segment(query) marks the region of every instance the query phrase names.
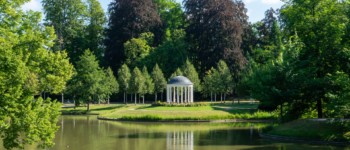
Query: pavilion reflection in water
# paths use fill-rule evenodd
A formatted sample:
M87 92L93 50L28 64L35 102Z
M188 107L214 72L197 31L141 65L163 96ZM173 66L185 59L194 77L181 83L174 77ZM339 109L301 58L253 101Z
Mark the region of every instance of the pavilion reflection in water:
M166 142L167 150L193 150L194 144L194 135L193 131L168 131L167 134L167 138Z

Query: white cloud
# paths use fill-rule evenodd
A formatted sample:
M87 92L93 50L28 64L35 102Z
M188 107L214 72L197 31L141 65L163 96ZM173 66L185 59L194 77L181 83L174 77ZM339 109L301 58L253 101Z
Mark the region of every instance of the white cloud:
M254 2L256 0L243 0L244 3L247 4Z
M267 5L271 5L280 4L282 3L281 0L261 0L262 3Z
M38 11L42 11L42 7L40 1L38 0L31 0L30 2L26 3L22 6L22 9L26 11L29 10Z

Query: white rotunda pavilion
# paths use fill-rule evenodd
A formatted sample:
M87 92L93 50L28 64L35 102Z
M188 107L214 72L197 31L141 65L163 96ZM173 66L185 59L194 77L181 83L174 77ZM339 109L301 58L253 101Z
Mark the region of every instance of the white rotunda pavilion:
M193 83L187 78L183 76L177 76L171 79L170 80L167 85L167 102L170 103L193 103Z

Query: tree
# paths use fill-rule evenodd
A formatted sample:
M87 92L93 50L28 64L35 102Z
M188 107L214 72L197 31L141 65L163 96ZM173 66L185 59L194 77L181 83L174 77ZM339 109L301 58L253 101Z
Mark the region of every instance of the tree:
M115 71L125 61L126 57L126 52L124 48L124 43L130 39L139 37L141 33L150 32L154 31L161 24L159 15L156 10L156 7L152 1L153 0L114 0L109 6L109 16L110 16L108 24L106 42L105 40L106 48L105 58L107 62L111 67Z
M182 76L183 74L183 73L180 68L177 68L175 72L170 76L169 80L173 78L174 77L178 76Z
M153 61L153 67L155 64L159 64L159 66L162 70L165 76L169 77L176 69L177 68L181 67L189 56L188 51L188 46L189 44L187 43L185 38L186 34L184 30L175 30L172 34L172 35L171 39L167 40L163 43L157 47L155 49L153 53L151 53L150 57Z
M133 38L125 43L124 44L125 53L126 57L126 64L127 64L132 67L143 65L147 65L147 61L146 59L152 51L154 49L150 46L153 42L153 34L149 32L145 33L142 33L139 38Z
M104 94L108 101L107 103L109 104L110 101L109 100L111 95L115 93L118 93L119 91L119 85L114 75L112 70L110 69L112 68L107 68L105 71L105 77L103 81L101 86L103 86L107 89L106 90Z
M215 86L217 86L217 82L216 84L214 78L213 74L218 71L214 68L212 68L206 72L206 74L203 79L203 88L202 92L205 94L210 94L211 101L213 101L213 94L215 91Z
M124 93L124 103L127 103L127 96L126 92L129 90L130 86L130 82L131 74L129 68L126 64L125 65L124 63L118 71L118 80L120 87L120 89L122 89Z
M152 77L154 84L154 89L155 99L155 103L157 100L157 93L163 93L164 90L166 86L166 79L165 79L161 69L159 67L157 63L153 69L152 73Z
M343 1L326 0L320 1L304 1L288 0L281 10L281 17L284 29L289 32L289 35L297 32L301 40L305 45L300 54L300 62L298 66L301 72L309 72L303 77L307 79L301 87L303 90L303 95L302 99L312 104L316 104L316 108L319 118L324 117L324 105L328 103L330 99L326 95L328 93L333 91L332 86L332 80L326 76L334 75L338 72L342 72L346 71L348 67L343 66L342 58L349 56L345 50L347 48L342 43L342 39L346 32L346 24L349 22L344 10L344 7L347 2Z
M186 60L186 62L182 69L183 71L183 75L187 77L194 85L194 91L199 92L202 90L201 83L200 79L199 78L198 74L195 68L192 63L188 60Z
M186 21L185 19L185 15L182 8L181 4L180 4L173 0L153 0L157 7L158 12L160 16L162 23L162 27L161 31L163 32L163 37L165 41L169 40L173 38L176 31L177 30L179 30L184 29Z
M87 44L87 48L91 50L100 62L104 60L102 58L104 54L104 42L103 44L104 36L104 27L106 24L107 20L103 9L100 4L98 0L87 0L88 20L89 23L86 30L87 32L86 38Z
M137 94L141 94L145 87L145 77L144 79L142 72L138 69L140 68L136 67L133 69L132 76L130 82L130 89L131 93L134 93L135 95L135 105L137 102Z
M82 56L80 56L80 60L77 62L77 66L76 71L77 69L77 74L75 77L78 83L76 84L80 85L78 89L79 89L79 95L82 100L87 104L87 111L90 111L90 102L92 102L95 98L99 92L100 85L102 78L100 77L104 74L103 73L96 58L93 53L89 50L86 50Z
M54 27L57 38L55 42L54 50L67 50L69 57L74 65L78 61L80 54L81 56L85 49L85 35L86 35L84 30L86 26L85 22L87 17L87 8L81 0L74 0L76 1L68 0L42 0L42 4L44 11L45 17L44 21L46 26L50 26Z
M220 86L221 100L223 99L226 100L226 94L232 93L233 87L233 79L230 71L226 63L222 60L220 60L217 65L217 71L218 71L220 75L219 80L220 82L216 83ZM224 94L224 98L222 98L222 94Z
M230 64L229 68L236 74L242 69L246 63L246 60L241 49L242 37L244 28L247 24L247 19L246 10L242 1L222 0L213 1L205 0L184 0L185 12L188 17L189 25L187 29L187 35L191 44L191 50L195 57L196 66L198 66L202 75L210 68L214 66L221 58Z
M154 85L153 80L149 74L147 68L144 66L142 70L142 74L144 79L145 84L144 86L141 94L143 98L143 104L144 102L144 95L147 94L152 94L154 91L155 86Z
M38 146L45 149L52 146L55 133L58 129L57 122L58 121L60 104L49 99L44 100L38 96L41 87L45 87L43 82L43 78L51 79L44 84L50 85L54 85L53 81L59 84L49 88L51 92L59 93L63 91L65 84L70 78L70 73L74 69L70 63L66 64L69 60L65 57L64 52L60 53L54 53L48 50L53 46L55 38L53 27L44 27L39 24L40 20L40 13L31 11L23 12L20 6L28 1L22 0L15 0L13 1L0 1L0 29L1 33L0 40L0 125L0 133L2 137L3 145L6 149L19 148L24 148L24 145L38 143ZM57 61L63 65L53 65L52 61ZM51 70L60 71L54 73L50 72ZM43 73L47 68L49 72ZM51 55L52 59L47 58Z

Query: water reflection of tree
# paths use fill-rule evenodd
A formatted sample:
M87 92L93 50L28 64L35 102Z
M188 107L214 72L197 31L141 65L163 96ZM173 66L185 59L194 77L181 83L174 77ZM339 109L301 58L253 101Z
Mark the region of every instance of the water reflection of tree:
M194 136L193 131L168 131L167 133L166 142L167 150L193 150L194 144Z

